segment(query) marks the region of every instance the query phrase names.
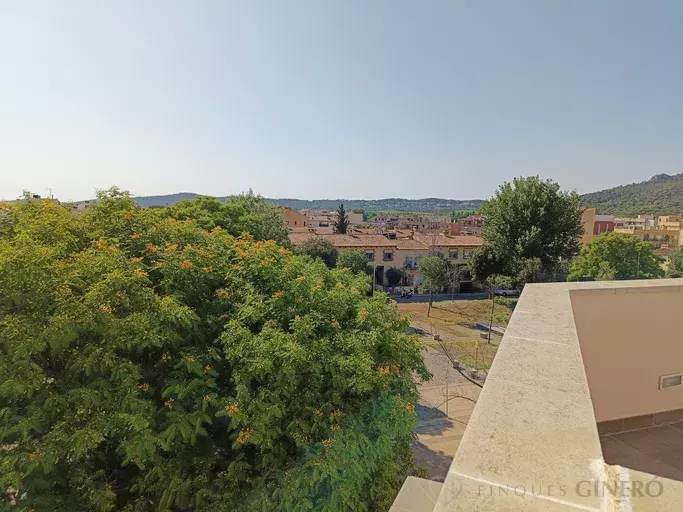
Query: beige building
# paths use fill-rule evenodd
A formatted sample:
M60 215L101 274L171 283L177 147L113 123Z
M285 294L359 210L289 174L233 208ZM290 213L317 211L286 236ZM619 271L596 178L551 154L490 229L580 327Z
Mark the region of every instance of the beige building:
M399 270L404 274L400 286L416 286L422 283L418 270L418 265L421 258L431 253L439 253L453 264L466 265L473 252L484 244L481 238L470 236L450 236L441 234L429 235L408 232L406 237L399 237L395 232L384 235L376 234L321 234L310 231L306 233L290 233L290 239L294 245L298 245L312 238L323 238L330 241L338 250L362 250L375 269L375 279L378 286L388 285L386 274L391 267Z
M683 348L679 326L675 320L683 309L683 279L577 283L527 284L516 307L443 484L409 476L390 510L394 512L469 512L475 511L536 512L649 512L683 510Z
M397 215L387 214L381 214L376 216L372 220L372 224L378 226L385 228L406 229L410 230L414 228L418 231L423 232L438 230L450 229L450 217L433 214L425 214L421 215L411 214L401 214Z
M292 228L297 227L306 227L310 225L308 218L300 213L288 207L280 207L283 215L283 221L285 225Z
M657 228L643 229L636 227L626 227L622 228L615 228L614 231L618 233L628 234L636 236L641 240L650 243L654 249L667 248L674 248L679 246L680 242L680 227L678 230L670 229L661 229Z

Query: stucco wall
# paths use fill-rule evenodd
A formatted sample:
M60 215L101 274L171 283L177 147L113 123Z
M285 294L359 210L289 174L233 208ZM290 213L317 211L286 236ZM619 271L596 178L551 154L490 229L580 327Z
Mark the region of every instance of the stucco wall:
M652 287L648 289L574 290L570 293L576 327L596 419L602 421L654 413L683 408L683 386L659 390L659 380L662 375L683 372L683 332L680 319L683 312L683 288L669 286L668 289Z

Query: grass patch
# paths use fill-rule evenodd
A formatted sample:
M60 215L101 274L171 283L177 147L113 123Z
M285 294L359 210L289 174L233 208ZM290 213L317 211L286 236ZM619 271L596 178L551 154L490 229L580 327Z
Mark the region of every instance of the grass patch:
M411 325L423 329L429 336L426 342L430 346L440 350L443 349L439 343L431 339L431 335L440 334L444 346L452 357L471 367L481 370L490 368L496 353L500 337L492 334L492 343L488 344L486 339L481 338L482 331L474 328L477 322L489 323L491 312L491 300L462 300L460 301L445 301L432 304L431 316L427 317L428 303L402 303L397 305L402 313L411 315ZM494 324L505 328L518 299L504 298L495 298Z

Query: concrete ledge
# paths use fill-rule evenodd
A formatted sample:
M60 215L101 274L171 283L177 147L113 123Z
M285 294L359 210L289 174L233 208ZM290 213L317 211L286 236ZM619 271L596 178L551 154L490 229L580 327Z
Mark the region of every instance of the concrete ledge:
M604 464L598 430L575 323L570 294L604 294L610 295L643 291L683 291L681 278L665 280L543 284L527 285L514 312L482 391L434 508L434 512L511 511L620 511L683 510L683 483L657 477L664 487L664 495L656 499L642 498L627 500L599 490L625 479L629 482L649 482L654 476ZM617 425L605 425L606 428L623 428L623 421ZM646 421L654 423L654 415ZM673 419L662 416L661 421Z
M415 477L409 476L405 481L389 511L390 512L432 512L443 485L442 483Z

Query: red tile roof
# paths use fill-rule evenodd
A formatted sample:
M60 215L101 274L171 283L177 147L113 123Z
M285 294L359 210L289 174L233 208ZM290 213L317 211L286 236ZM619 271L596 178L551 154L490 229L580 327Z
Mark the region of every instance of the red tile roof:
M428 235L416 233L413 239L429 247L435 246L438 247L478 247L484 245L484 240L480 237L468 235L446 235L440 234Z

